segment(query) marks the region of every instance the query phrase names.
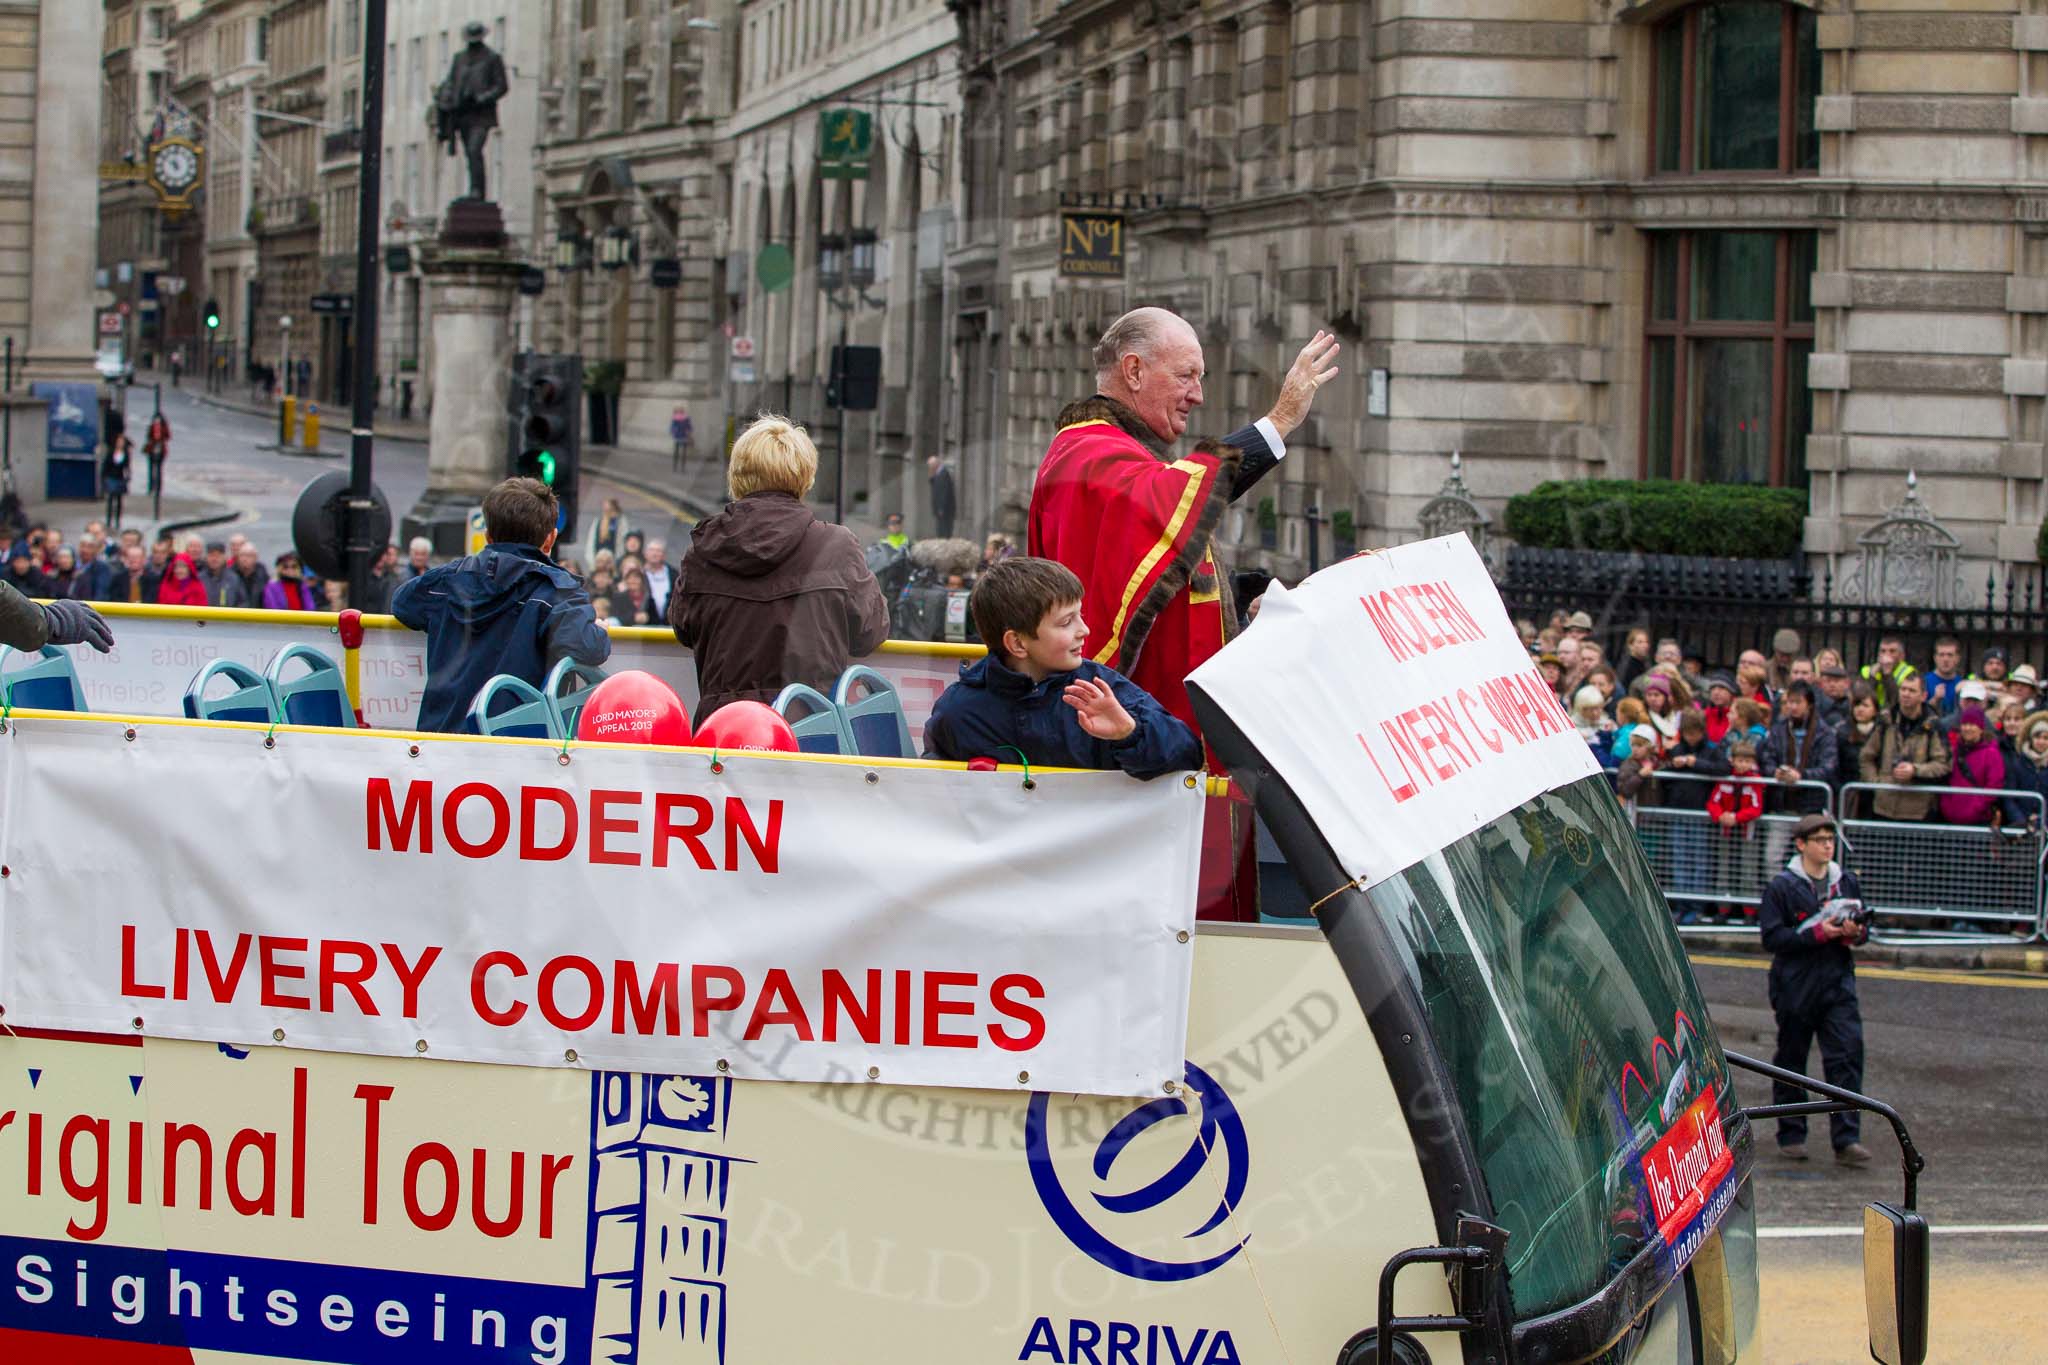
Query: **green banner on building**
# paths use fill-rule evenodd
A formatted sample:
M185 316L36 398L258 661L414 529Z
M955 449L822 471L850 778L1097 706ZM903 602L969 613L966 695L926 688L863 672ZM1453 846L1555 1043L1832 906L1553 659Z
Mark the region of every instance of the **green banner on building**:
M866 179L872 148L873 121L870 112L847 108L827 109L820 114L819 159L821 177L836 179Z

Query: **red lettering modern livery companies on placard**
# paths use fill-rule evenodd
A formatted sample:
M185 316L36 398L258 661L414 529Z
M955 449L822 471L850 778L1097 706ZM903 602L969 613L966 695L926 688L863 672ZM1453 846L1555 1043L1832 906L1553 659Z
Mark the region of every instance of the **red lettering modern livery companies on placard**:
M1353 556L1312 575L1297 588L1269 587L1256 622L1258 649L1221 651L1188 678L1189 691L1231 717L1273 772L1282 773L1349 875L1369 886L1542 792L1597 774L1597 762L1539 672L1506 613L1486 565L1468 538L1453 535Z
M1402 584L1362 595L1358 599L1394 660L1402 661L1455 645L1483 639L1485 634L1448 582Z
M1415 706L1379 722L1373 735L1360 730L1357 737L1390 796L1398 804L1484 764L1489 755L1500 755L1572 729L1570 720L1539 674L1532 669L1491 678Z
M771 798L757 811L736 795L714 800L690 793L596 788L580 794L565 788L521 784L514 797L488 783L473 780L446 789L437 806L433 781L408 781L401 799L388 778L370 777L365 786L366 847L372 851L435 853L438 829L441 848L466 859L486 859L509 853L521 861L552 862L575 858L594 864L664 868L686 856L699 870L737 871L743 864L765 873L778 872L784 802Z

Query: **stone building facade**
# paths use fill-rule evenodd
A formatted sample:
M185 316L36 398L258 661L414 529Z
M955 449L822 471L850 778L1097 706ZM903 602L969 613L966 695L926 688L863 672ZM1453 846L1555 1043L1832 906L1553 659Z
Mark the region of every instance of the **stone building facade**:
M539 157L549 283L540 308L539 345L623 364L622 440L662 447L677 406L690 410L700 448L721 449L727 416L781 410L810 425L826 458L818 496L830 499L839 433L825 394L833 346L840 341L882 348L880 407L846 415L847 503L853 512L922 514L922 455L942 451L941 414L951 405L942 269L958 176L955 24L941 0L752 0L665 8L638 0L553 0L550 16ZM847 107L869 116L873 148L864 179L823 179L819 173L820 115ZM835 237L874 274L865 290L820 288L819 258ZM757 266L768 246L788 251L794 278L766 287ZM674 259L681 281L673 290L651 284L654 259ZM605 243L625 242L624 263Z
M330 36L326 0L273 0L262 16L262 51L267 71L259 83L255 134L259 151L261 192L245 224L257 243L258 293L252 319L256 363L275 373L277 392L310 397L321 332L311 307L319 280L323 201L317 176L322 146Z
M203 136L206 153L197 219L171 251L201 309L209 299L221 310L218 329L201 335L200 365L213 366L225 381L241 381L255 357L256 322L261 312L258 240L254 232L255 210L270 195L273 172L268 169L255 111L267 73L267 0L210 0L181 4L171 29L171 97L192 115Z
M99 220L95 282L113 295L116 307L125 305L119 337L127 357L139 364L152 365L162 347L169 295L159 296L155 280L169 265L156 192L143 178L150 134L168 88L166 66L171 5L160 0L106 0L102 27Z
M1908 470L1973 562L2030 560L2044 505L2043 415L2048 369L2048 17L2017 0L1741 0L1687 5L1676 0L1175 0L1137 7L1082 0L959 0L964 113L962 222L947 272L958 372L986 380L955 431L1001 522L1017 525L1057 407L1090 387L1089 343L1127 305L1161 302L1186 314L1208 345L1207 421L1219 433L1263 410L1295 350L1320 325L1342 336L1344 375L1323 394L1277 478L1227 528L1242 561L1305 570L1311 508L1325 547L1341 513L1362 544L1407 538L1460 451L1466 482L1486 507L1548 478L1657 476L1808 488L1807 551L1836 559L1902 495ZM1061 204L1076 201L1124 210L1125 276L1116 282L1059 275Z
M826 397L834 346L879 346L882 380L875 411L846 413L847 508L873 520L901 511L912 533L929 524L923 457L947 452L941 426L953 387L944 345L943 267L958 165L952 145L959 99L954 48L956 25L940 0L843 5L824 0L744 0L736 14L742 37L734 111L721 129L720 152L734 196L724 235L714 242L725 259L736 328L756 343L755 383L729 385L734 412L779 411L811 427L825 456L819 496L830 498L836 467L839 414ZM820 118L827 109L855 109L868 114L872 148L863 180L821 177ZM753 265L772 242L790 250L795 276L786 289L766 290ZM871 285L828 288L819 264L825 258L847 261L850 274L874 274Z
M15 341L16 379L93 379L95 246L87 227L96 222L102 110L98 85L80 80L80 73L96 73L102 60L102 6L56 0L0 0L0 336Z
M620 372L620 426L628 441L666 447L671 412L685 405L706 441L719 425L730 303L720 242L734 201L731 175L718 154L720 121L733 110L733 71L741 46L730 0L699 0L674 7L645 0L547 0L541 77L535 201L537 260L548 268L531 335L536 349L580 353L587 363ZM652 285L653 263L673 260L678 283L671 288Z
M358 225L363 116L363 0L329 0L327 7L326 76L322 89L322 123L318 144L319 238L317 292L312 303L317 363L313 396L320 402L343 406L352 402L354 379Z

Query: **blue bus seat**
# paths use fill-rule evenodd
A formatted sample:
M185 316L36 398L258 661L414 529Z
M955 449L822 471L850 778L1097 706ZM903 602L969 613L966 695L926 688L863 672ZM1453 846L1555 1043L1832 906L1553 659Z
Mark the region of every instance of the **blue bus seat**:
M275 696L277 712L287 724L354 729L356 724L343 673L333 659L311 645L291 644L279 652L264 673ZM296 659L306 664L306 672L289 680L282 676L287 664Z
M908 724L899 692L889 680L871 667L857 664L849 667L835 684L833 701L843 718L857 754L870 757L915 758Z
M89 709L71 657L67 649L45 644L34 662L10 671L5 667L10 658L23 652L8 646L0 646L0 687L4 687L7 703L12 707L58 711L84 712Z
M524 680L512 675L497 675L487 681L477 694L464 720L463 728L466 733L527 738L559 739L563 736L556 726L554 711L547 697Z
M773 703L773 709L788 721L802 751L810 753L848 755L856 751L844 717L830 699L808 685L792 683L786 686Z
M273 723L280 720L275 693L267 679L245 664L230 659L214 659L201 668L186 690L183 700L184 714L195 719ZM234 684L234 690L208 698L207 690L216 677Z
M591 692L608 676L604 670L564 657L552 667L541 689L548 702L554 720L556 737L575 735L580 712Z

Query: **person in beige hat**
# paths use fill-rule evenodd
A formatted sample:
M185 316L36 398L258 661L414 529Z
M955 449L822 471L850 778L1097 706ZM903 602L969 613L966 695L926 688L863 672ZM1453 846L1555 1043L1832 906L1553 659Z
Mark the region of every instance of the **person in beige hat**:
M2030 664L2022 663L2009 674L2004 683L2002 695L2006 701L2019 701L2030 714L2039 709L2039 677Z
M1566 633L1580 637L1590 635L1595 628L1595 623L1587 612L1581 610L1573 613L1568 617L1565 625Z
M1791 668L1801 651L1802 640L1798 631L1790 628L1780 628L1773 634L1770 655L1766 662L1766 683L1773 695L1781 693L1792 679Z

